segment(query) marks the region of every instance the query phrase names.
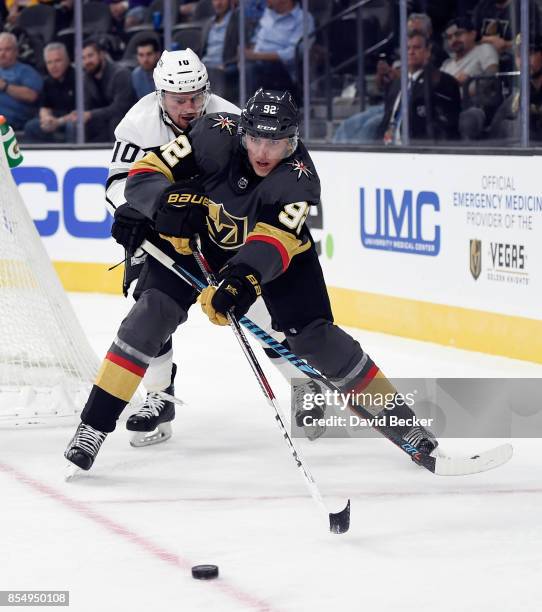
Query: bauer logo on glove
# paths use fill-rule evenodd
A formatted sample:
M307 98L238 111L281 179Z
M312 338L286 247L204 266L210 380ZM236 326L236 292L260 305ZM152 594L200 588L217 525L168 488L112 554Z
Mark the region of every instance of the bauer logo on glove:
M183 255L189 255L193 252L189 243L195 234L206 233L206 222L209 199L195 186L178 188L169 188L162 193L158 201L158 207L154 222L155 229L162 237L171 243L177 252Z
M174 206L178 206L192 204L198 204L206 206L210 205L209 204L209 200L206 196L199 194L195 193L177 192L172 192L168 194L167 203Z

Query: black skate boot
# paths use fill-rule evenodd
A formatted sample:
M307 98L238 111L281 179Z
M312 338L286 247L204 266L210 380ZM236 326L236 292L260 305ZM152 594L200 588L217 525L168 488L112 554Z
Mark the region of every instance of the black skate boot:
M128 418L126 426L129 431L139 432L131 438L130 444L135 447L139 447L146 446L166 441L171 437L172 433L171 422L175 417L175 403L161 398L156 392L148 392L145 401L139 410ZM171 382L170 386L163 391L170 395L174 395L174 380L176 373L176 364L173 364Z
M312 395L324 393L321 387L316 381L309 379L307 382L293 387L294 395L294 416L297 426L304 429L305 435L309 441L313 441L324 435L327 426L314 423L325 416L325 406L319 406L315 405L309 409L304 408L304 399L307 394Z
M81 422L78 426L74 436L68 445L64 455L66 459L81 469L85 470L89 470L92 465L101 446L107 435L107 433L95 429L89 425Z

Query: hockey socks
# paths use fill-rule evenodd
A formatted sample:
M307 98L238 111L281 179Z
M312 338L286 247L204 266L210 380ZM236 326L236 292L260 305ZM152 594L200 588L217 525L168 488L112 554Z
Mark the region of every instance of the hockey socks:
M438 443L432 433L420 425L406 397L399 393L392 384L372 361L369 357L366 364L353 384L348 385L351 396L350 401L351 407L355 411L355 404L362 406L376 417L376 428L386 435L386 430L391 431L422 452L429 453L437 447Z
M131 399L145 374L150 358L137 351L117 338L111 347L102 363L95 382L81 416L82 421L103 432L112 432L115 428L116 422L126 405Z

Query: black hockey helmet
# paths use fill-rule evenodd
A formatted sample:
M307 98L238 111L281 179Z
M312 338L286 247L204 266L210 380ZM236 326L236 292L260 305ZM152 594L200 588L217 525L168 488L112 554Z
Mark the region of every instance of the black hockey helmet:
M297 107L289 91L267 90L260 88L247 102L241 113L238 130L243 146L247 148L246 139L247 135L251 137L279 140L288 138L288 146L284 155L286 157L292 155L297 148L299 133Z
M298 137L298 114L297 107L289 91L267 90L260 88L248 101L242 111L239 123L239 133L273 139L278 139Z

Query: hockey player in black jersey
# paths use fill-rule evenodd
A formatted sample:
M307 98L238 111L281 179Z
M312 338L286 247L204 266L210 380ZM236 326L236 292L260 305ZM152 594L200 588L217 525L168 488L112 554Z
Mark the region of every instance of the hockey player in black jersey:
M162 239L160 247L197 277L199 270L191 254L191 238L198 233L206 259L220 274L219 288L207 287L200 296L202 308L213 324L226 325L228 310L241 317L261 294L272 317L274 327L284 333L292 350L348 392L394 396L395 389L357 342L333 322L333 315L317 253L305 220L311 206L320 200L320 182L307 149L299 139L297 111L289 93L259 90L248 102L240 115L208 115L194 122L190 132L148 154L131 167L125 194L130 210L116 217L112 236L130 252L135 252L147 234L140 231L142 216ZM119 415L136 390L150 361L179 325L186 321L188 309L196 302L197 292L152 258L148 257L133 296L138 300L121 325L105 359L81 416L82 420L64 456L83 469L89 469L107 433L114 431ZM430 432L418 426L397 426L394 432L423 453L432 453L438 444ZM415 413L399 400L386 408L386 414L413 422ZM383 407L364 406L373 414L380 415Z

